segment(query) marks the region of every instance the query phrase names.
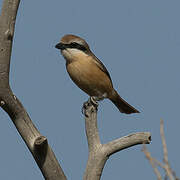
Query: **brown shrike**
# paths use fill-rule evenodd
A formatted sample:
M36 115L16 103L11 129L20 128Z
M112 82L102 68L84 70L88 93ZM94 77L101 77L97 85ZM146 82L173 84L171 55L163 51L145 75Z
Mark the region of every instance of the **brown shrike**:
M67 71L71 78L78 87L85 92L91 97L98 101L103 99L106 98L110 99L116 106L119 110L120 112L128 114L135 113L139 113L139 111L137 110L120 97L116 90L113 87L112 81L109 73L106 68L103 64L91 51L89 46L85 40L77 36L73 35L65 35L55 47L58 49L60 49L62 54L66 60L66 67Z

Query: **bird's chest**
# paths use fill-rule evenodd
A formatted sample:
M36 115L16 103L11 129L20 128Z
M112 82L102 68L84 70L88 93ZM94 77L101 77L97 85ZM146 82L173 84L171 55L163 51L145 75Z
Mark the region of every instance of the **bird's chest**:
M67 70L71 78L80 89L81 89L91 96L96 96L100 97L104 95L103 94L112 89L111 81L110 80L106 74L100 69L92 59L88 58L80 60L80 59L67 64Z
M76 84L83 83L83 84L90 80L92 78L93 74L93 67L92 63L88 60L76 60L78 61L73 61L65 66L67 67L67 71L69 74L71 78Z

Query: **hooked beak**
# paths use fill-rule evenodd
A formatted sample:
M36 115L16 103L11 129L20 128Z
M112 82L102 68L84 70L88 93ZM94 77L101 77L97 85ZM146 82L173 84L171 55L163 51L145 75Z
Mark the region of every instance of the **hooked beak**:
M62 43L57 43L59 44L56 44L55 48L62 50L66 49L66 45Z

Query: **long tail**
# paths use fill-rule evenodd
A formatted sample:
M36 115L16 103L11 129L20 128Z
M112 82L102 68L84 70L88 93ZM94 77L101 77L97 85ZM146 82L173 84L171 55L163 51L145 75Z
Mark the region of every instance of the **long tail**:
M114 90L113 91L110 97L109 98L116 106L119 110L121 113L131 114L132 113L140 113L138 110L133 107L120 97L118 93Z

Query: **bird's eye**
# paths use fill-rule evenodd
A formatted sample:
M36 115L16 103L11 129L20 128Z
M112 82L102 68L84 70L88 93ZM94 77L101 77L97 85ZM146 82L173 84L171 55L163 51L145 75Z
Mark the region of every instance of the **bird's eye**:
M87 49L86 47L82 45L75 42L71 42L73 43L70 43L70 47L73 48L78 49L84 51L88 50Z
M81 45L75 42L71 42L73 43L70 43L70 45L72 48L76 48L80 46Z
M75 42L73 42L72 41L71 45L75 46L79 44Z

